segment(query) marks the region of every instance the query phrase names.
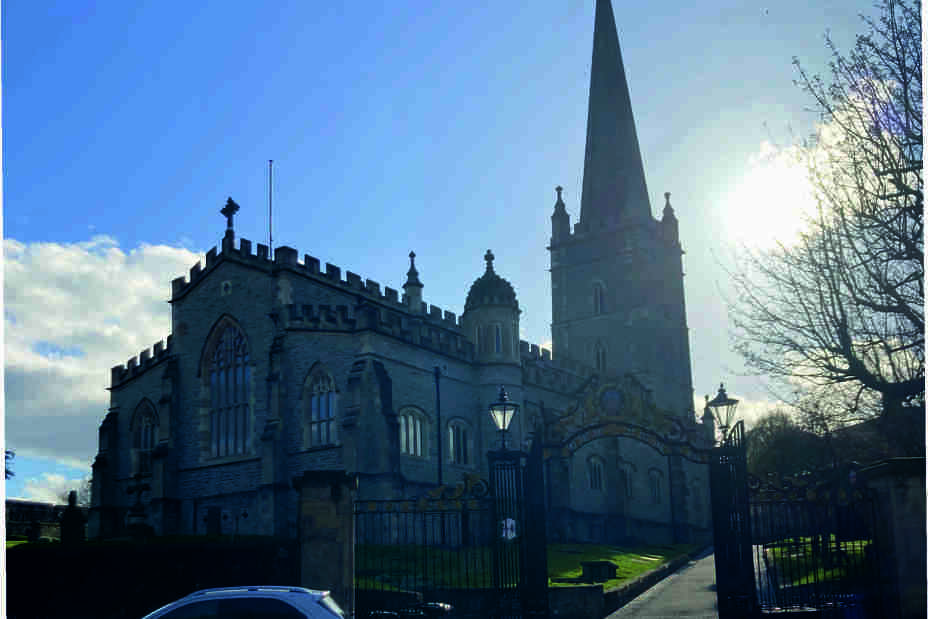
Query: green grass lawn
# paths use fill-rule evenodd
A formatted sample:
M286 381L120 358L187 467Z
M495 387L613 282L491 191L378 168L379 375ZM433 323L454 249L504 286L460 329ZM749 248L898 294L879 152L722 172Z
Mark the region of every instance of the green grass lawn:
M582 574L581 562L602 560L609 561L617 565L617 578L602 583L605 589L616 587L661 565L695 550L697 546L689 544L663 545L619 546L584 544L554 544L548 546L548 570L549 578L576 578ZM551 583L551 586L574 586L567 583Z
M814 550L811 537L803 537L768 545L767 550L776 567L781 585L799 586L818 583L823 584L852 583L866 578L867 561L865 555L865 549L872 540L851 540L837 543L833 534L827 543L830 549L831 565L826 567L823 552Z
M21 544L27 543L27 541L25 540L16 540L12 541L6 541L6 548L10 548Z
M361 588L386 591L415 590L425 587L434 588L483 588L493 586L493 556L491 547L448 549L417 546L364 545L356 550L356 574ZM556 544L548 546L548 578L576 578L582 574L581 562L603 560L617 564L617 578L601 583L607 589L620 585L671 560L695 550L697 546L688 544L670 545L615 546L584 544ZM558 587L576 586L576 583L549 583Z

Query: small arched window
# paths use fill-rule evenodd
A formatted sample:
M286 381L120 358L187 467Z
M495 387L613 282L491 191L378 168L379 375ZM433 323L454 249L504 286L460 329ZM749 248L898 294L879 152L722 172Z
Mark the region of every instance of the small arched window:
M247 342L242 332L232 324L227 324L220 333L209 363L210 413L210 452L213 457L221 457L246 453L248 446L250 407L251 371Z
M132 465L133 473L140 473L146 475L151 473L151 454L158 440L158 421L157 416L151 404L144 401L137 409L133 417L131 430L132 438Z
M458 420L454 420L448 423L449 461L454 464L465 465L469 463L470 439L469 427L462 421Z
M619 489L620 495L626 498L631 498L632 495L631 480L628 470L624 468L620 468L618 472L619 478Z
M694 513L699 514L702 510L702 501L703 503L702 495L701 480L697 478L693 482L691 486L691 492L693 509Z
M304 417L306 425L306 446L311 447L334 445L337 439L336 417L338 401L338 394L335 382L332 376L323 370L317 370L310 375L304 388Z
M428 452L427 442L428 432L428 424L423 414L417 408L407 407L401 410L398 416L399 424L399 435L400 453L420 457L426 457Z
M655 470L649 472L650 491L651 495L651 501L653 504L657 504L661 503L662 493L662 483L661 474Z
M591 490L602 491L603 489L603 462L601 458L597 456L591 456L587 461L587 465L589 486Z
M605 345L601 342L597 342L595 349L595 366L598 372L605 372L607 365L607 359Z
M594 315L600 315L605 313L605 297L603 284L599 282L595 282L593 285L593 311Z

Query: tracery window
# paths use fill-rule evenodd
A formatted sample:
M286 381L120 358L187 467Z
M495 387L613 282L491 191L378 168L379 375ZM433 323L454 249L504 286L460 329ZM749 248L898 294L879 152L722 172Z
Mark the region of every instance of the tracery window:
M423 416L417 409L409 408L405 408L400 411L399 418L399 431L400 453L420 457L427 455L426 439L427 435L427 424Z
M210 452L213 457L220 457L245 454L248 448L248 443L251 382L251 370L247 343L241 331L233 325L228 324L220 335L210 360L209 370L210 398Z
M158 419L151 405L147 402L143 402L136 411L132 425L133 473L151 474L151 454L157 442L158 426Z
M328 373L320 372L311 377L307 392L308 406L306 423L307 427L308 447L322 446L335 444L337 437L336 416L338 400L338 394L334 380Z
M449 459L451 463L465 465L469 463L469 431L467 426L461 421L451 421L448 426L449 452Z

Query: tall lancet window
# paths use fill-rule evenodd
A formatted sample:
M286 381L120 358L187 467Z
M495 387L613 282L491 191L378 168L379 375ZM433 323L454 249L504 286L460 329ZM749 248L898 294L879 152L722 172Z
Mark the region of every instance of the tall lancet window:
M594 315L600 315L605 312L604 289L603 285L599 282L593 283L593 311Z
M251 368L249 364L249 351L244 335L234 325L227 325L220 336L211 358L209 370L210 390L210 452L213 457L222 457L247 453L247 445L251 381Z
M143 402L137 409L131 424L133 461L133 473L151 474L151 453L157 443L158 420L153 407L147 402Z
M602 342L597 342L595 349L595 366L598 372L605 372L607 365L606 349Z
M308 403L308 410L306 410L307 446L312 447L330 445L335 445L337 437L336 418L338 399L338 395L335 382L332 376L323 370L316 370L310 377L304 397L304 401Z

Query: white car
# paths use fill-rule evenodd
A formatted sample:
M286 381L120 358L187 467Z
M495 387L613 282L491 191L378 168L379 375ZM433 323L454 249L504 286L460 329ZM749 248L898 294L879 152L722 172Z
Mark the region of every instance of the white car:
M295 587L261 586L242 586L200 590L146 615L145 619L345 619L345 614L328 592Z

